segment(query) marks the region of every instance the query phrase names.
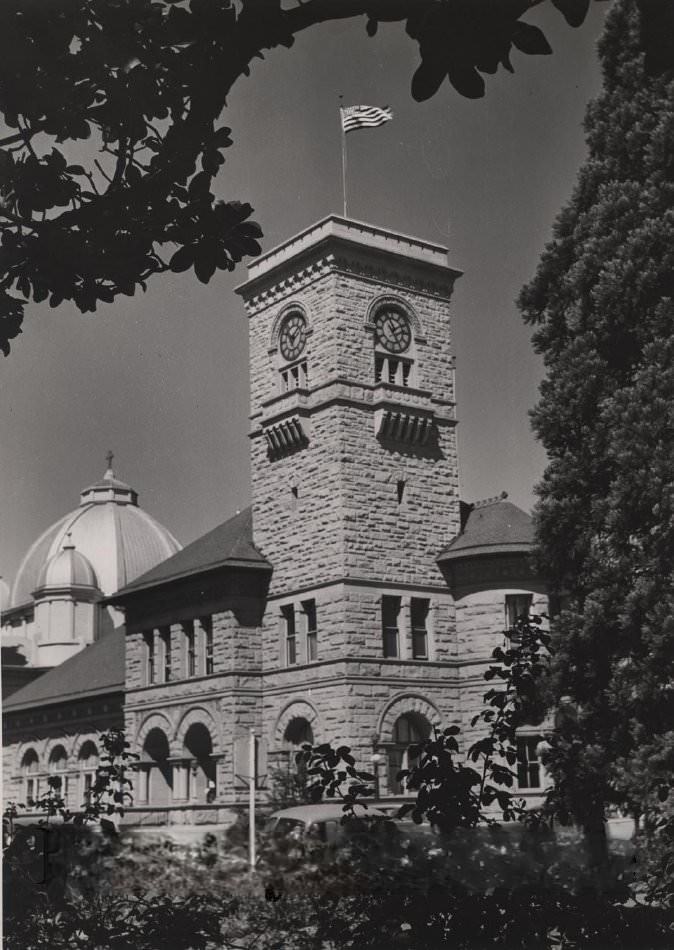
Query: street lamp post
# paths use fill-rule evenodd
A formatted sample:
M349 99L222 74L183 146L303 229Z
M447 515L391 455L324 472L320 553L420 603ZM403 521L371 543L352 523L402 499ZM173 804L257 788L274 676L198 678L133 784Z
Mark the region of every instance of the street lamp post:
M375 799L379 801L380 795L380 789L379 766L384 760L384 755L378 752L379 740L379 734L375 732L371 737L372 751L371 760L373 767L375 790Z

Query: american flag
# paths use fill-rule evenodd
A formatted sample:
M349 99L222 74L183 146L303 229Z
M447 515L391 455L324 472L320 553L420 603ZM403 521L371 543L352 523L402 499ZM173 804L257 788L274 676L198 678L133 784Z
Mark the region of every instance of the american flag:
M393 113L391 109L387 107L383 108L363 105L358 105L354 106L341 107L342 130L346 132L362 128L377 127L389 121L393 118Z

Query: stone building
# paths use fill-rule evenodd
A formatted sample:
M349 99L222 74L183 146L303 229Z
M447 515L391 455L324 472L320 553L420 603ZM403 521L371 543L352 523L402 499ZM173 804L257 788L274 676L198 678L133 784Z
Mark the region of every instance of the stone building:
M532 542L531 518L502 497L467 506L459 499L450 300L459 271L448 264L446 248L332 215L254 261L239 291L249 319L250 339L252 506L108 595L102 605L125 613L123 714L128 737L140 758L132 823L226 822L245 795L246 744L251 728L258 734L259 771L263 776L288 765L293 748L312 740L347 744L368 769L376 752L380 795L403 794L395 775L406 762L408 745L438 725L460 724L467 733L484 691L482 675L493 648L503 642L503 630L520 613L545 607L545 590L527 564ZM542 780L534 736L522 735L518 773L524 793L535 793ZM24 759L37 724L19 727L15 718L36 682L9 699L6 718L10 743L20 739ZM17 784L28 781L20 756L13 771ZM42 683L78 662L77 656L43 678ZM49 766L36 747L37 771Z

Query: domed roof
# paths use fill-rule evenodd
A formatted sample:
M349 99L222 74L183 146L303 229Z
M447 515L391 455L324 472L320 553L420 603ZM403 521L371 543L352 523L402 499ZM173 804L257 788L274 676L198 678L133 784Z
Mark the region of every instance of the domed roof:
M88 561L101 592L107 597L182 548L170 532L138 506L137 491L117 478L109 466L101 480L82 491L79 506L54 524L35 541L21 562L12 590L11 604L15 607L31 602L34 591L40 586L41 574L48 562L60 553L66 542Z
M54 555L44 564L38 579L37 587L38 591L68 588L85 588L98 589L98 584L95 572L91 564L86 557L76 550L68 537L67 542L61 550Z

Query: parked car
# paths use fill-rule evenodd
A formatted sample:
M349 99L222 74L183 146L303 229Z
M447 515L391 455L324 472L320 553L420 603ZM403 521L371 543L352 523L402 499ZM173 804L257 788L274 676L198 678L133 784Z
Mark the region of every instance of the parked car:
M363 832L373 831L377 826L390 825L391 813L394 809L370 805L366 810L356 807L356 817L345 816L343 804L338 801L328 803L300 805L281 810L272 814L265 824L265 835L275 839L291 838L297 841L321 842L325 844L336 844L347 836Z

